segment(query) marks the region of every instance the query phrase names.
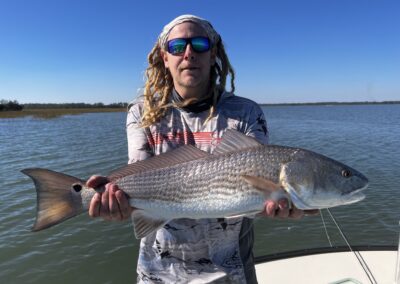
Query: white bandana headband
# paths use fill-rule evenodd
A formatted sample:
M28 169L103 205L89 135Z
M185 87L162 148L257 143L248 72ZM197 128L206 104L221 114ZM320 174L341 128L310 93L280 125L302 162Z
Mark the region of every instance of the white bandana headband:
M211 42L212 46L213 46L219 42L220 36L215 30L211 24L211 23L204 19L193 15L181 15L173 20L164 27L161 33L158 38L159 46L160 44L161 48L165 48L168 37L171 31L175 26L184 22L192 22L197 24L203 28L206 31L207 35Z

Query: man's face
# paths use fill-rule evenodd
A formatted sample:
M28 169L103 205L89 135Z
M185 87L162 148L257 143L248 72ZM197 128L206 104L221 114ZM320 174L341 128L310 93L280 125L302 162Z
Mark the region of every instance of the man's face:
M207 90L209 85L211 67L215 62L215 56L213 55L211 50L203 53L198 53L193 50L190 44L188 44L184 52L178 55L173 55L163 50L162 53L165 67L168 68L172 76L175 88L180 95L185 98L203 96ZM179 38L190 38L198 36L208 37L207 36L206 32L199 26L191 22L185 22L174 27L169 34L168 40Z

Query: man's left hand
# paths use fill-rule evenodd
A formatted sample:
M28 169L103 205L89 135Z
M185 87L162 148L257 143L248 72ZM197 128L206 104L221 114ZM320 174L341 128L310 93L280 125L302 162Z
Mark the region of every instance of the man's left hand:
M319 212L319 210L301 210L297 208L292 204L292 208L289 208L289 201L286 199L281 199L277 201L272 200L268 200L265 202L264 211L260 214L270 218L280 218L285 219L289 218L294 219L299 219L306 215L317 215Z

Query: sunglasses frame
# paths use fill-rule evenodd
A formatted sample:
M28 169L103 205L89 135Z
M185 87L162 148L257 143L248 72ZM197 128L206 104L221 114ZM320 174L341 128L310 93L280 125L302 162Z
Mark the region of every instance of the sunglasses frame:
M211 50L211 42L209 38L208 37L200 36L195 36L197 37L183 38L175 38L170 40L166 42L166 48L167 52L173 55L180 55L184 53L186 49L188 44L190 44L191 48L197 53L203 53L208 51ZM174 41L179 41L177 40L181 40L185 41L185 44L183 50L180 52L173 52L173 49L171 45ZM197 50L197 49L193 44L193 40L195 40L198 39L204 40L204 42L207 42L208 48L205 50Z

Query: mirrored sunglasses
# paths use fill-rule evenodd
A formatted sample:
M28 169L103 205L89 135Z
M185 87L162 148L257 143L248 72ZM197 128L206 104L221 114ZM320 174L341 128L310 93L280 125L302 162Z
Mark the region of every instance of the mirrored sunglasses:
M210 44L210 40L206 37L193 37L191 38L176 38L168 41L167 44L167 49L170 54L174 55L178 55L184 53L188 44L190 44L193 50L198 53L201 53L209 51L211 46Z

